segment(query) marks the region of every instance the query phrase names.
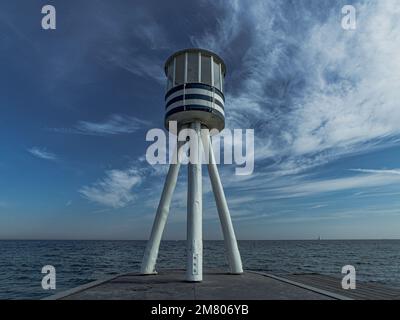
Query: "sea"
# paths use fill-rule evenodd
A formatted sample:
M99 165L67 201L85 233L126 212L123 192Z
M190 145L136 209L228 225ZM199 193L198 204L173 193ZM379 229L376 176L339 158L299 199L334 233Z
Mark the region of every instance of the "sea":
M116 274L128 272L138 272L147 241L66 241L56 240L50 241L0 240L0 299L39 299L99 279L103 279ZM241 253L244 269L260 271L283 276L288 274L313 273L341 276L342 267L349 264L355 267L357 280L372 283L379 283L394 288L400 289L400 240L309 240L305 241L291 240L289 241L239 241L239 248ZM185 269L185 241L162 241L157 264L157 269L170 268ZM228 270L223 241L204 241L204 268ZM53 265L56 271L56 290L44 290L41 285L42 279L45 275L41 273L44 265Z

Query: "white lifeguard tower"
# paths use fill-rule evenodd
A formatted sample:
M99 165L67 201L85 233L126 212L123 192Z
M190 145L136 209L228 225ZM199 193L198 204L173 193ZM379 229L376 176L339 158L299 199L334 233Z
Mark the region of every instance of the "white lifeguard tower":
M167 78L165 121L165 127L169 129L168 122L177 121L177 135L181 129L190 128L195 131L195 161L190 161L188 165L187 229L187 258L186 281L202 281L203 266L202 219L202 144L208 159L208 169L223 233L231 274L239 274L243 273L242 263L228 207L216 164L209 133L201 134L201 128L222 130L225 125L225 116L223 87L226 67L222 59L214 53L201 49L185 49L174 54L168 58L165 64L165 71ZM141 270L142 274L154 274L156 261L160 243L169 212L173 192L175 188L180 166L179 155L182 144L178 142L174 157L177 158L177 163L170 165L149 240L144 255ZM190 152L194 152L191 147Z

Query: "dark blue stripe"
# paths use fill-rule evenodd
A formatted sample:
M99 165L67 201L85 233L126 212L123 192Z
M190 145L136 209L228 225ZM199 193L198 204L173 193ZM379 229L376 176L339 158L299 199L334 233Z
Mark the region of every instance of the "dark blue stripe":
M220 95L223 101L225 101L224 94L217 88L213 86L201 83L187 83L186 86L186 88L190 89L191 88L195 88L207 90L212 91Z
M183 83L182 85L177 85L179 86L174 87L168 91L167 92L165 95L165 99L166 101L167 97L176 92L183 89L184 87Z
M225 98L223 93L217 88L203 83L189 83L185 84L182 84L172 88L165 94L165 100L172 94L184 88L191 89L202 89L217 93L222 99L225 103Z
M195 99L204 100L208 102L213 102L213 98L214 97L200 94L187 94L185 95L181 95L173 98L166 103L166 108L172 104L178 101L182 101L183 99L187 100L191 99ZM219 100L215 99L214 99L214 103L218 105L222 108L224 109L224 105Z
M173 114L180 112L188 111L192 110L193 111L200 111L209 112L214 114L218 116L223 119L225 119L224 115L222 113L215 109L204 106L198 105L189 105L187 106L182 106L174 108L168 112L166 113L165 118L167 118Z

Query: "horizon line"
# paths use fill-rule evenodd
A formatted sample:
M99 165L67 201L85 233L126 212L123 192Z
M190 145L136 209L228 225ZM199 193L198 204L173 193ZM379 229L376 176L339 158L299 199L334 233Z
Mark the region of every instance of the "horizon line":
M308 238L306 239L239 239L236 241L379 241L396 240L400 240L400 238L352 238L354 239L346 238L320 238L322 239L314 238ZM31 238L24 239L22 238L12 238L4 239L0 238L0 241L148 241L148 239L69 239L55 238L51 239ZM164 239L160 241L188 241L185 239ZM223 239L202 239L205 241L219 241L223 242Z

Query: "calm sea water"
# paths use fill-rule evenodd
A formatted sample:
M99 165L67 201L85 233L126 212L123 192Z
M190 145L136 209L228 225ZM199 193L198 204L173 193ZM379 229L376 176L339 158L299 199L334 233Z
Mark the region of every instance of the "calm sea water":
M0 299L37 299L95 280L119 273L139 271L140 264L146 243L145 241L0 241ZM357 279L369 282L376 282L400 289L400 240L361 240L359 241L240 241L239 245L245 269L263 271L279 275L298 273L320 273L340 276L342 266L349 264L354 265L357 271ZM158 268L185 268L185 241L164 241L161 246ZM204 266L212 268L227 268L222 241L204 241ZM41 289L41 267L49 264L57 268L57 290L49 292Z

